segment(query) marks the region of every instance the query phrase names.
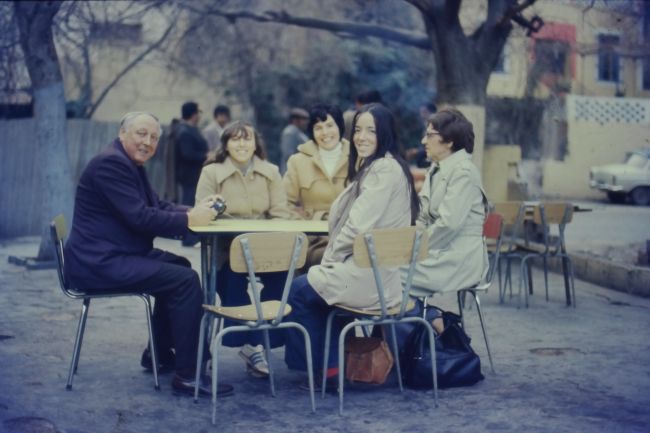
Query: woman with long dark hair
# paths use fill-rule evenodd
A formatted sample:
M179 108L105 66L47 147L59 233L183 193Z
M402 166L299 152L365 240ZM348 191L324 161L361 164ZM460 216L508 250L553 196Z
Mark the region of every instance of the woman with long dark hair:
M380 308L372 270L358 267L353 260L353 242L357 235L377 228L396 228L414 225L419 211L419 203L412 176L399 148L393 115L387 108L380 104L371 104L362 107L354 117L352 139L348 167L347 186L331 206L329 218L329 239L321 264L311 267L308 273L295 279L292 285L289 302L293 309L290 318L302 324L310 334L312 344L313 364L316 372L322 371L324 333L327 317L334 304L358 308ZM289 329L285 352L285 360L290 369L306 370L305 350L302 336ZM386 269L383 274L387 307L393 307L400 302L403 288L398 269ZM338 355L337 336L340 330L335 326L328 364L328 377L338 373Z

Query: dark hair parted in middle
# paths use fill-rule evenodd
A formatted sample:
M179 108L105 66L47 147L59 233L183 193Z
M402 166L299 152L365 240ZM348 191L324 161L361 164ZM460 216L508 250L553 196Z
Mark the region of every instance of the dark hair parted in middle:
M213 163L223 163L228 155L227 147L228 141L232 138L243 136L248 139L251 130L254 136L255 148L254 155L257 155L260 159L265 160L266 156L263 141L255 129L250 123L242 121L235 121L228 124L225 128L221 136L221 145L214 157L208 160L204 165L207 165Z
M445 108L430 116L427 122L439 133L442 139L443 143L453 142L451 152L455 152L461 149L465 149L467 153L472 154L474 147L474 135L472 123L458 110L454 108Z
M345 130L345 125L342 112L338 106L334 105L316 104L309 109L309 122L307 128L307 134L310 139L315 141L313 133L313 129L316 123L326 121L329 114L332 117L336 124L339 130L340 136L343 137Z
M420 202L414 184L414 180L408 165L404 158L398 141L395 120L390 110L381 104L377 103L372 103L361 107L354 116L352 124L352 142L350 148L348 167L348 175L346 179L346 184L355 181L359 181L356 187L358 193L361 181L372 163L379 158L385 157L386 153L390 153L400 166L407 179L409 190L411 207L411 224L414 225L420 210ZM375 153L366 159L358 167L358 153L354 141L354 133L358 119L363 113L368 113L372 116L374 121L377 146Z

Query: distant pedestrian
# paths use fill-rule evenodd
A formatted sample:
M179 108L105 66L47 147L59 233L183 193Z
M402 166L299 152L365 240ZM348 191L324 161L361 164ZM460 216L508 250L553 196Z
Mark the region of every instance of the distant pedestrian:
M175 168L176 181L179 186L181 191L180 195L182 204L190 206L194 204L194 200L196 188L203 164L207 158L208 148L208 144L203 136L197 126L200 120L201 111L197 103L191 101L183 104L181 109L182 119L176 130L175 139L175 151L176 161ZM198 238L193 233L188 233L183 240L183 246L191 246L198 242Z
M373 89L368 91L360 93L355 97L354 105L354 109L348 109L343 113L344 123L344 138L349 141L351 140L352 132L351 127L354 116L359 109L364 105L374 103L384 104L380 91Z
M295 153L299 145L309 140L305 133L309 119L309 113L305 110L301 108L293 108L290 112L289 124L283 129L281 136L281 141L280 145L281 151L280 170L283 175L286 171L288 158Z
M202 131L204 136L208 143L209 151L212 152L216 152L221 145L220 139L224 129L231 120L231 116L229 107L222 105L217 105L213 111L213 121L206 127Z
M417 147L408 149L406 152L406 157L407 161L412 162L419 168L429 168L432 162L427 158L427 154L425 149L422 145ZM419 114L422 120L423 129L426 130L430 117L434 115L437 111L436 105L432 102L421 105L419 110Z

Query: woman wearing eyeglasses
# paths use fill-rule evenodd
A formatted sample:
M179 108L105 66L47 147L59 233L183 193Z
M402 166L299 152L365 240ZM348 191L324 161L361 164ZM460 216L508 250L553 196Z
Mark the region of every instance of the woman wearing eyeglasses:
M487 251L482 237L483 223L487 213L487 199L484 193L479 171L471 160L474 144L473 126L461 112L452 108L446 108L429 117L425 135L422 140L428 157L432 162L419 195L422 207L417 223L426 227L429 235L429 250L427 258L416 265L412 283L414 293L421 294L454 291L473 286L481 281L488 267ZM402 279L406 279L407 271L403 268Z

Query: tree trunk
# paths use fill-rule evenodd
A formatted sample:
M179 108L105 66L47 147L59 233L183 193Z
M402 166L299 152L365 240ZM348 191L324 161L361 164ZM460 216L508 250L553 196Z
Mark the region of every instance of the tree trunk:
M41 208L41 240L37 260L51 260L54 253L49 234L49 222L57 214L64 213L71 224L73 197L72 171L67 149L66 136L65 98L63 81L55 48L52 30L52 21L61 5L60 1L39 2L35 1L15 1L15 11L20 33L20 40L32 86L38 154L34 156L34 163L40 165L40 184L43 191L43 203L34 208Z

